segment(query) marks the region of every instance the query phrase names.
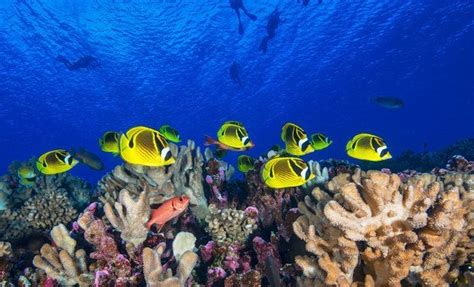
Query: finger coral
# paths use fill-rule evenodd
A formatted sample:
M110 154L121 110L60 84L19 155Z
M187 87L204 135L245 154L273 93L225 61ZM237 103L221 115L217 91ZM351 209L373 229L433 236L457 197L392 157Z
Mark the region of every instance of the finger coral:
M172 273L171 269L165 269L161 263L161 257L165 251L166 245L164 244L160 244L154 248L149 248L147 247L143 249L143 273L148 287L172 287L174 286L179 287L184 286L193 269L197 262L198 258L197 254L192 251L186 251L180 258L175 277Z
M420 283L424 286L436 286L450 283L456 275L458 264L455 254L456 247L465 230L465 213L458 189L444 190L438 180L428 184L420 178L415 184L402 185L400 179L397 175L371 171L366 173L358 171L353 175L346 175L334 179L326 185L327 191L315 188L312 193L314 200L307 196L304 202L299 202L299 209L303 215L292 225L298 237L306 242L306 250L314 256L298 256L295 261L303 270L303 277L299 278L299 284L347 286L358 282L353 273L363 262L365 277L361 279L366 283L371 282L377 286L399 286L402 279L408 278L414 283Z
M147 190L141 192L136 202L125 188L120 192L119 201L115 202L114 207L109 203L107 202L104 207L105 215L112 225L114 227L121 232L121 238L127 242L137 246L145 241L148 231L144 224L149 220L150 212L149 199Z
M86 252L82 249L76 250L76 241L69 236L66 227L63 225L58 225L52 229L51 233L54 243L54 247L49 244L45 244L41 249L41 255L35 256L33 263L36 267L44 270L48 275L50 277L56 280L63 285L68 285L91 286L93 281L93 276L88 270L86 261L87 259Z

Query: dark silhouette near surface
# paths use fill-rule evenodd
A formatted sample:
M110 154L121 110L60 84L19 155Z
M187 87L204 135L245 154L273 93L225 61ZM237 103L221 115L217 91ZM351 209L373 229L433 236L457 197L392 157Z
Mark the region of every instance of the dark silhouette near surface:
M303 6L307 6L309 4L310 0L303 0L301 1L303 5ZM318 4L321 4L323 1L324 0L318 0ZM298 3L300 3L300 0L298 0Z
M67 69L72 71L81 69L85 69L89 70L90 68L94 68L98 66L99 64L98 60L94 57L89 55L81 57L76 61L72 63L67 59L63 56L59 55L56 59L60 62L62 62L67 68Z
M230 77L236 84L241 85L240 72L240 65L236 62L234 61L230 67L229 71L230 73Z
M277 7L272 13L269 18L266 28L267 32L267 36L264 37L262 41L259 49L264 53L266 53L268 46L268 42L275 37L276 30L282 21L280 17L281 13L278 9Z
M236 12L238 19L238 24L239 34L243 34L244 32L243 26L241 21L240 10L241 10L253 21L254 21L258 18L256 16L248 12L243 3L243 0L229 0L231 8Z

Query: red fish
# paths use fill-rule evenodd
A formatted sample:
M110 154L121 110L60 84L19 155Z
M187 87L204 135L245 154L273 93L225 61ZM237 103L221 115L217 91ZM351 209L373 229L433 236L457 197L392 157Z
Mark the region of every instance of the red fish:
M151 219L147 222L146 226L149 230L154 224L158 224L158 231L170 220L178 216L188 207L189 203L189 197L182 195L184 196L177 196L170 199L166 201L156 209L152 211Z

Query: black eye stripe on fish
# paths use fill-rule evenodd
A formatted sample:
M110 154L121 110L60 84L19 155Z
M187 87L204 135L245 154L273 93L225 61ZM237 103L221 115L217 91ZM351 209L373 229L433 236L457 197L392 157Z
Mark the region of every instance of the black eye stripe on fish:
M299 166L295 160L292 159L288 161L289 164L292 171L299 176L301 173L303 169Z
M382 150L379 155L381 156L379 157L383 157L388 153L388 149L386 148Z
M301 148L304 152L310 145L310 142L307 140L303 142L301 146Z
M166 153L165 158L164 157L165 161L169 160L172 156L172 154L170 150L169 149Z

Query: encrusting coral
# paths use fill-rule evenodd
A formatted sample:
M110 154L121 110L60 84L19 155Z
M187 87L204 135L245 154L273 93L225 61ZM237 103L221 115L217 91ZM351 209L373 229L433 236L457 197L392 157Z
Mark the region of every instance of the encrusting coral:
M185 283L192 271L198 260L198 255L192 251L188 251L184 252L179 260L179 266L178 264L176 275L173 277L171 269L166 269L161 263L161 257L165 251L166 245L164 244L160 244L154 248L149 248L147 247L143 249L143 272L148 287L178 287L185 286Z
M199 147L196 147L194 141L188 141L187 145L179 148L171 143L172 152L176 159L175 163L167 167L148 167L126 164L117 167L100 181L98 185L98 193L103 203L108 202L112 204L117 198L119 192L123 189L128 190L134 198L139 195L141 191L139 188L141 182L145 182L149 188L149 196L150 204L159 204L177 195L187 195L190 199L190 207L194 215L199 219L204 219L207 214L207 201L204 195L202 169L203 161L203 157Z
M358 171L353 175L345 175L334 179L326 185L327 191L316 188L311 192L316 203L308 196L298 205L302 215L293 225L295 233L306 242L306 250L315 256L296 257L296 262L303 270L303 277L299 278L300 285L330 285L349 286L361 279L370 286L400 286L402 280L406 278L413 283L420 283L424 286L438 286L452 282L457 275L457 268L462 264L455 253L456 247L465 230L464 210L458 188L442 190L442 184L436 181L426 185L422 179L418 180L415 185L402 185L400 179L397 175L371 171L366 173ZM365 278L354 278L354 271L359 267L363 261Z
M87 257L86 252L82 249L76 250L76 241L70 237L66 228L64 225L58 225L52 229L51 234L54 243L54 247L49 244L45 244L41 249L41 255L35 256L33 263L36 267L44 270L48 275L50 277L58 281L60 284L68 286L76 285L83 286L91 286L93 281L93 275L88 271L87 262Z

